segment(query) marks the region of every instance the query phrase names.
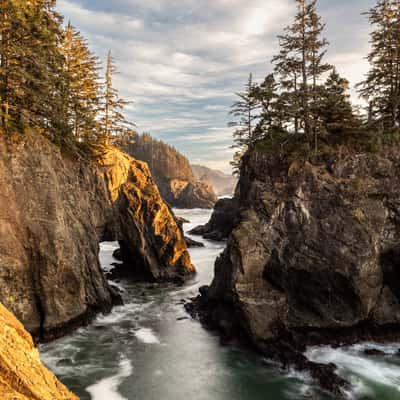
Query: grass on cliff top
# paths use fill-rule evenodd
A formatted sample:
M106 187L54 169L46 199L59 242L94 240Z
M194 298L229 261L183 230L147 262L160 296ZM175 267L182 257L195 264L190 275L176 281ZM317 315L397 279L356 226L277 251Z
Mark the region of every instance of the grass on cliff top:
M314 138L306 138L304 134L289 134L286 132L273 132L263 139L258 141L254 146L255 151L265 154L278 155L291 161L301 160L308 161L315 161L321 157L327 155L332 155L340 151L346 150L352 153L364 153L377 154L389 148L400 148L400 129L393 130L382 133L377 133L375 131L360 129L346 129L319 136L316 149Z

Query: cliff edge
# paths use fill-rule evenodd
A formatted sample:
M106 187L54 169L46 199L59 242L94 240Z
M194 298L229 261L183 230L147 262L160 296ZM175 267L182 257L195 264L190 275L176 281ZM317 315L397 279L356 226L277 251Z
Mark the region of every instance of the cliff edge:
M152 281L182 280L194 273L182 234L168 207L162 200L146 164L133 159L114 147L104 148L95 160L83 161L61 153L59 149L39 135L16 136L10 140L0 137L0 280L0 299L36 338L47 339L63 334L67 330L86 322L99 311L108 311L119 298L112 290L105 279L99 263L99 242L105 240L119 240L126 266L133 274Z
M228 240L227 248L217 260L215 267L215 277L210 288L203 288L193 307L204 321L218 327L228 336L243 336L263 352L286 363L293 356L297 365L301 353L307 345L352 343L362 340L394 340L400 336L400 158L395 150L387 150L376 154L342 150L329 155L317 162L291 161L275 155L254 151L245 156L236 199L238 206L237 221ZM331 380L323 378L322 384L330 384Z

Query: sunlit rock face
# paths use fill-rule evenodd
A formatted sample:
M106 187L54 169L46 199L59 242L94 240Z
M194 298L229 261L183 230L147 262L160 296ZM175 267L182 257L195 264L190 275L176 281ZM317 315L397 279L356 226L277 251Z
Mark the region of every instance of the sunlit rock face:
M332 336L360 338L364 335L384 334L400 327L400 269L400 159L397 153L369 154L344 153L331 156L317 164L298 162L290 163L275 156L254 152L246 156L237 194L240 211L239 220L229 239L227 248L216 264L215 279L207 294L208 300L212 305L214 321L224 328L237 326L257 344L291 337L325 342Z
M229 174L224 173L218 170L211 169L207 167L200 165L191 165L194 174L196 179L208 182L212 185L216 192L218 196L227 196L231 197L234 193L237 182L237 178Z
M153 281L185 279L194 272L181 231L177 225L168 207L162 200L146 164L135 160L115 148L109 147L95 160L85 161L73 159L41 137L27 136L10 142L0 141L0 299L18 318L36 338L49 338L63 334L66 330L86 322L98 312L109 310L118 298L110 288L103 275L98 258L100 240L120 240L125 265L134 274Z
M53 374L43 366L40 360L38 350L35 348L31 337L20 322L0 303L0 399L6 400L79 400L62 384L61 384Z
M218 199L214 192L213 188L209 183L201 181L193 181L174 179L167 182L159 184L160 190L163 196L167 202L175 207L188 209L193 208L199 208L208 209L213 208Z
M197 179L194 174L192 168L188 159L174 148L163 141L157 140L147 134L141 135L136 134L130 144L122 143L121 145L127 153L139 160L143 160L148 164L162 197L171 207L182 208L201 208L208 209L212 208L218 199L213 187L207 182Z

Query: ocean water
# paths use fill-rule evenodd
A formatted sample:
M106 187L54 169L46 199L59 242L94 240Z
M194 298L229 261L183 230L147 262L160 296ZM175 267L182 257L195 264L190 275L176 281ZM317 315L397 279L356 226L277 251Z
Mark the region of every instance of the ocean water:
M111 314L98 317L91 326L80 329L71 335L40 347L41 356L46 365L72 390L83 400L299 400L303 399L326 400L331 398L319 390L307 374L301 374L294 370L284 371L264 358L233 345L222 345L217 335L204 329L199 323L188 316L184 308L184 301L196 295L200 286L211 282L216 258L224 248L224 244L193 238L204 242L207 247L190 249L191 257L198 270L197 277L183 286L140 284L122 280L116 283L122 292L125 305L114 308ZM368 395L369 400L400 400L400 345L381 346L369 343L340 349L326 347L310 348L306 354L312 360L324 363L333 362L338 365L340 373L353 382L353 389L348 395L349 399L356 399ZM176 210L177 214L192 222L184 227L188 230L209 220L210 212L203 210ZM115 261L111 254L118 247L117 243L102 243L100 256L103 267L107 271ZM384 357L365 356L364 351L368 347L380 348L389 354Z

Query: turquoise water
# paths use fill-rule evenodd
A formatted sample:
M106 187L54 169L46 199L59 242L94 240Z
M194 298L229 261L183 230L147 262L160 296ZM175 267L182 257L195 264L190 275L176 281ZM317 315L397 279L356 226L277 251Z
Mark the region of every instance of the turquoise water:
M40 347L43 360L60 378L63 382L84 400L280 400L312 399L323 400L330 398L318 391L309 376L291 371L282 371L262 358L233 345L221 346L218 336L202 328L198 322L189 318L184 309L183 301L196 295L199 287L212 281L214 261L225 245L205 240L206 248L191 249L192 260L198 270L196 278L184 286L141 284L134 284L127 281L119 281L125 305L114 309L110 315L98 317L90 327L80 329L72 335ZM385 346L385 350L392 352L392 356L375 358L363 356L363 350L371 343L344 349L332 349L328 347L309 349L308 356L317 362L335 362L340 368L341 374L351 379L355 389L348 398L355 398L368 393L371 399L388 400L400 399L400 358L395 355L398 349L395 345ZM176 213L192 222L185 227L189 229L208 220L211 212L202 210L184 210ZM117 243L103 243L101 247L101 259L104 270L110 269L110 264L115 262L111 255L117 247Z

